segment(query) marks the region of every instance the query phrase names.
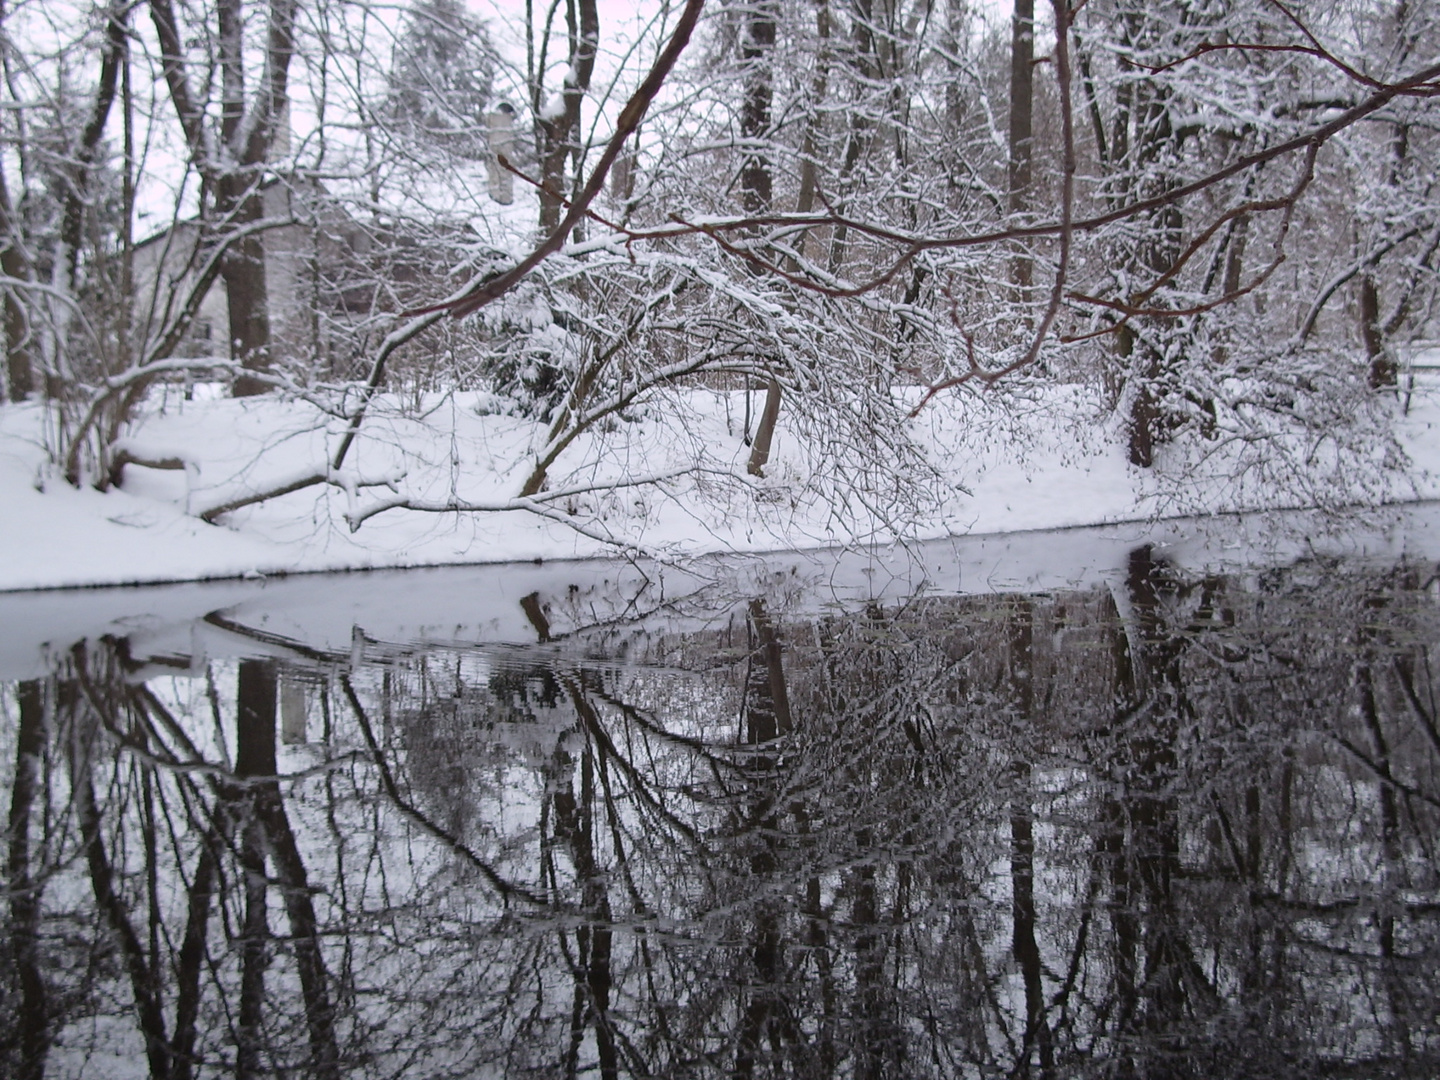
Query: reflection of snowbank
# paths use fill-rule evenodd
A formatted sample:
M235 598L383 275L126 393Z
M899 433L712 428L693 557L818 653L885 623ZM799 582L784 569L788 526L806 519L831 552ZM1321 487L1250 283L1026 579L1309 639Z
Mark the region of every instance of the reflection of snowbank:
M0 406L0 589L187 580L289 572L584 557L610 553L614 548L566 526L570 521L627 546L665 555L783 550L868 541L917 540L1155 519L1167 511L1199 512L1294 506L1321 486L1331 501L1348 501L1344 480L1298 478L1282 491L1265 482L1238 483L1216 451L1209 460L1142 473L1126 464L1120 432L1074 421L1087 407L1062 386L1014 403L957 394L936 398L911 425L937 472L906 491L926 504L906 512L904 497L885 491L886 463L856 460L788 433L784 414L766 479L745 478L744 395L691 389L578 438L550 471L549 490L579 489L699 467L704 470L658 486L580 493L547 504L558 522L521 511L458 514L389 509L351 532L346 520L386 501L503 503L516 497L546 432L528 420L488 414L474 394L373 410L342 476L225 516L220 527L204 525L195 514L321 467L341 430L304 403L216 398L159 403L125 442L137 458L183 458L184 470L127 466L123 491L71 490L44 466L41 413L34 406ZM1440 453L1429 433L1440 412L1433 396L1420 389L1398 435L1414 466L1405 476L1359 467L1353 502L1395 501L1440 495L1431 475Z
M1333 533L1334 521L1308 511L1196 518L1051 531L968 536L870 549L826 549L763 556L711 556L669 565L615 560L499 564L169 585L138 589L12 592L0 597L0 680L35 677L51 669L76 641L125 636L133 663L191 666L234 656L318 657L344 664L383 661L426 647L492 648L496 664L520 662L537 649L537 617L557 642L578 634L603 635L607 653L643 633L684 633L744 621L744 604L757 595L788 617L880 600L895 604L915 595L1031 594L1114 585L1124 579L1129 553L1145 544L1183 573L1257 573L1316 557L1339 556L1365 560L1440 559L1440 502L1367 513ZM1315 573L1329 574L1329 564L1320 562Z

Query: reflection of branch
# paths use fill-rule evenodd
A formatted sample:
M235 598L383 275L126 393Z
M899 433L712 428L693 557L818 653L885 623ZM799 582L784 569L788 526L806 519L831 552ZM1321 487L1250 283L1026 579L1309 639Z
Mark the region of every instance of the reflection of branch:
M204 616L203 621L207 624L236 635L290 652L321 664L341 663L350 659L348 654L321 651L289 638L265 630L244 625L229 618L218 611L213 611Z
M648 789L637 768L620 753L604 728L594 708L586 699L577 679L563 676L562 682L572 700L572 704L603 756L614 761L627 778L639 802L646 804L658 815L685 836L696 852L704 853L705 846L697 831L665 808Z
M219 838L213 826L202 841L191 883L187 886L187 919L181 946L176 957L176 1008L173 1038L175 1080L190 1080L200 1002L200 975L205 958L214 879L219 869L216 851Z
M526 888L507 881L488 863L453 834L439 825L401 794L392 772L376 739L367 715L357 696L348 674L341 674L339 681L359 724L387 794L398 809L423 829L475 867L500 894L507 903L513 896L538 907L550 907L549 902Z
M131 986L138 1023L153 1077L169 1076L170 1048L166 1035L157 974L153 966L154 957L148 958L131 921L128 906L115 889L115 874L101 835L101 820L92 780L88 749L81 742L82 736L76 732L70 760L73 797L96 904L116 939Z
M1368 769L1383 783L1409 797L1417 798L1440 809L1440 799L1422 790L1395 777L1385 763L1374 759L1344 736L1332 733L1332 738Z
M711 751L708 743L696 737L671 731L636 707L598 689L594 696L619 710L630 720L661 739L675 744L700 755L711 765L720 769L739 771L731 757L718 756Z
M1394 659L1394 666L1407 699L1415 712L1435 749L1440 752L1440 730L1437 730L1434 714L1421 702L1415 687L1413 664L1411 658L1397 654Z
M1383 906L1372 897L1351 897L1329 901L1314 901L1287 897L1279 892L1254 892L1252 901L1256 906L1292 912L1305 916L1327 915L1365 911L1372 913ZM1440 912L1440 903L1432 901L1408 901L1390 898L1386 903L1411 915L1432 915ZM1371 960L1380 959L1374 953L1357 954Z

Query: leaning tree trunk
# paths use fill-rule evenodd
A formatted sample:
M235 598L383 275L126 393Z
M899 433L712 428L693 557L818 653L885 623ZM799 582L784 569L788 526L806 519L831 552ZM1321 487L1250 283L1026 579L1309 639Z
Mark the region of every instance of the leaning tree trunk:
M753 148L757 140L762 139L770 128L773 81L770 59L776 41L776 15L773 3L757 3L748 10L741 52L745 81L745 93L741 114L741 134L747 146ZM747 214L757 215L768 211L772 205L773 183L770 161L763 151L750 149L741 171L742 203ZM761 477L770 453L782 399L782 387L773 376L768 382L764 409L753 441L746 472Z

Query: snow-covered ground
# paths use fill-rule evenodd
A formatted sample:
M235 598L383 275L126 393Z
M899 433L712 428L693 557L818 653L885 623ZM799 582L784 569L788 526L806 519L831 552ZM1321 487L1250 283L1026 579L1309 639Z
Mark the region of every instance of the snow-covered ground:
M696 389L575 442L550 472L551 490L576 489L626 476L657 475L703 460L711 471L658 486L585 493L549 504L560 517L586 526L591 535L526 511L434 514L393 508L350 530L347 517L395 496L389 488L321 484L229 514L213 526L198 519L201 511L323 466L341 428L307 404L269 398L233 400L214 393L183 402L174 388L157 396L127 442L140 457L186 459L184 472L128 466L121 490L72 489L47 462L39 406L0 405L0 592L48 587L197 580L316 571L594 557L625 548L668 556L800 549L902 538L908 541L1152 520L1167 516L1305 505L1306 479L1275 485L1222 454L1147 471L1128 465L1117 418L1088 420L1085 403L1061 401L1067 390L1006 400L957 393L936 398L913 422L915 436L937 469L924 507L914 515L881 510L886 463L860 461L796 438L783 419L764 481L744 479L743 396ZM480 396L456 394L376 408L346 464L347 480L389 480L410 499L504 502L517 496L545 430L531 421L486 413ZM1408 465L1356 489L1355 503L1440 499L1440 392L1420 392L1395 425Z

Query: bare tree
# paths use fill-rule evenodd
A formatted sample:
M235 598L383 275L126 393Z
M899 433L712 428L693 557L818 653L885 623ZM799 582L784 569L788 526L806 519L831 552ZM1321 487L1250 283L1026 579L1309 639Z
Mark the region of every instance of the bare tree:
M261 191L281 124L286 122L288 74L294 51L295 0L275 0L269 6L259 85L247 91L245 24L242 0L217 0L213 11L216 54L202 59L205 66L213 65L220 73L219 126L213 130L206 103L192 84L180 23L170 0L155 0L149 5L167 86L194 167L200 172L213 203L206 224L213 241L224 246L219 273L225 283L232 359L247 372L267 373L271 366L271 330L263 242L257 227L265 217ZM251 375L241 375L233 385L236 397L264 393L268 385Z

